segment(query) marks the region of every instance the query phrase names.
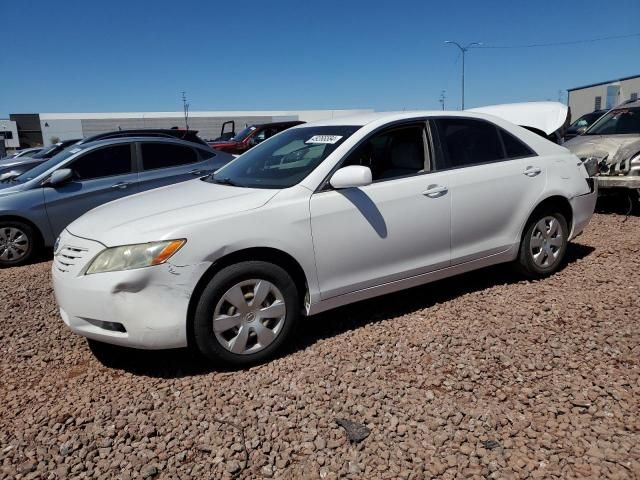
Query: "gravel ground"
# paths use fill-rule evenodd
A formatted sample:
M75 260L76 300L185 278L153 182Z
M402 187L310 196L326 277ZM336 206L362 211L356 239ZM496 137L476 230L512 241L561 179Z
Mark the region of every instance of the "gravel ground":
M57 314L49 280L50 262L0 271L0 381L0 478L319 478L323 479L426 478L640 478L640 217L596 214L588 231L569 247L567 267L550 279L525 283L505 267L493 268L343 308L307 321L290 350L272 362L242 372L221 371L200 362L186 351L148 352L117 351L96 357L83 339L67 332ZM364 424L371 433L359 443L349 443L337 418Z

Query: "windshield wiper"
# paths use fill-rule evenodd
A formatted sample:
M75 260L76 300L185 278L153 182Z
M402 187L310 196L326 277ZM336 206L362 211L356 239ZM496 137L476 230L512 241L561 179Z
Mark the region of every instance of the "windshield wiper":
M234 182L227 177L220 178L216 178L214 175L212 178L214 182L214 183L232 186L240 186Z

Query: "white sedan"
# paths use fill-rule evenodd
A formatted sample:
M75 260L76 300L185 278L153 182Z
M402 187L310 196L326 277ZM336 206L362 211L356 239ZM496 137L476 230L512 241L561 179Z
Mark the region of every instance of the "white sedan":
M263 360L281 348L298 320L339 306L503 262L515 262L527 277L545 277L560 268L569 241L582 232L593 214L597 193L580 160L566 149L503 119L480 112L432 112L378 113L339 118L288 129L247 152L211 176L139 194L98 207L69 225L57 242L52 270L55 292L63 320L70 329L95 341L147 349L194 346L211 359L242 366Z

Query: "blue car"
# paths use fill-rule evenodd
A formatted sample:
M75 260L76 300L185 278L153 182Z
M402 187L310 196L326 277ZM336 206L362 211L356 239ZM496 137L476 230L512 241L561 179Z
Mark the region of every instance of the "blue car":
M17 176L11 176L0 181L0 268L24 264L46 247L52 247L57 237L68 224L86 212L102 204L133 194L209 174L218 169L233 159L232 155L214 150L205 145L176 138L138 137L112 138L74 145Z

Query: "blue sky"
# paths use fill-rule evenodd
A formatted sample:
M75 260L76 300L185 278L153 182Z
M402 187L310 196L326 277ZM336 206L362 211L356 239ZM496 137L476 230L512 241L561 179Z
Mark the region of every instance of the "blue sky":
M181 109L180 92L186 89L192 110L356 108L395 109L440 108L438 99L443 88L447 93L447 109L460 107L460 58L456 48L442 45L444 40L479 41L487 45L510 45L569 41L640 32L640 1L620 0L610 5L601 1L562 2L470 1L440 2L396 0L392 2L324 0L316 3L303 1L237 2L173 0L135 1L22 0L2 3L1 15L3 47L0 57L0 118L14 112L157 111ZM580 45L524 49L476 49L467 54L466 107L505 102L556 99L562 89L640 73L640 35L632 38Z

